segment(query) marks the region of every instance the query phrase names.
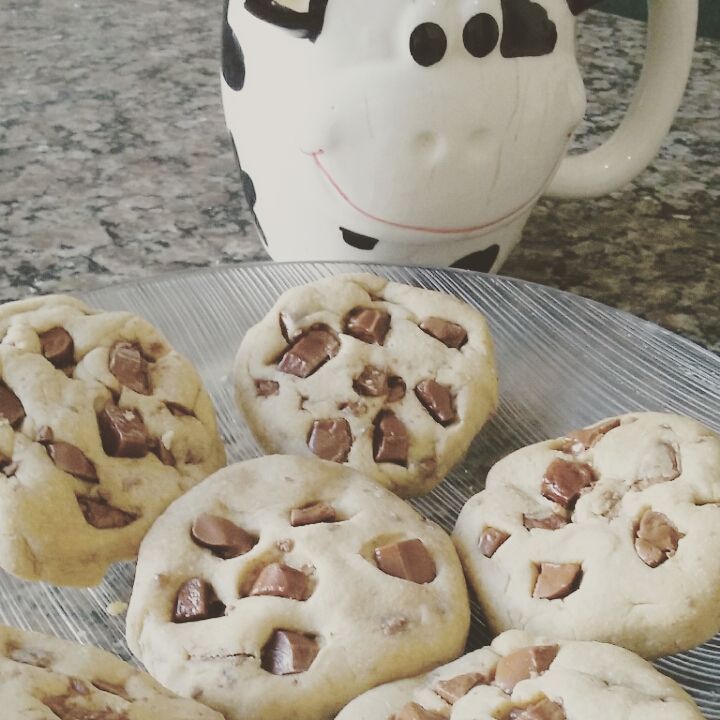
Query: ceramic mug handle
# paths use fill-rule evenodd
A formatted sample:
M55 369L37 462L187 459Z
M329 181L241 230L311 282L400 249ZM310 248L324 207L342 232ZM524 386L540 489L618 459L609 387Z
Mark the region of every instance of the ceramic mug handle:
M627 113L612 137L598 148L583 154L565 156L547 192L551 196L566 198L596 197L617 190L637 176L655 157L669 129L682 98L689 74L697 28L698 0L648 0L649 13L647 46L644 64L637 88Z

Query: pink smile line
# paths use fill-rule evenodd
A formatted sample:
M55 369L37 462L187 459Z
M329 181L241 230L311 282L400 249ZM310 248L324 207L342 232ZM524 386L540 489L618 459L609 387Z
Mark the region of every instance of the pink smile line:
M345 193L319 159L325 151L321 149L311 153L303 151L307 155L311 156L321 172L344 201L360 214L370 219L389 226L407 230L440 235L465 234L484 230L488 231L497 226L514 218L534 203L542 193L541 191L528 201L500 218L485 224L458 228L437 228L399 223L387 220L367 212L360 207Z

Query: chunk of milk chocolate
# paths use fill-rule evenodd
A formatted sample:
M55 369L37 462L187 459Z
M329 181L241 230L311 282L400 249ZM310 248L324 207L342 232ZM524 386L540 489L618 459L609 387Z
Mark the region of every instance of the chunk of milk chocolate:
M547 671L556 657L560 647L556 645L548 645L546 646L532 646L520 649L500 659L496 667L495 684L507 693L511 693L516 685L521 681L541 674Z
M248 594L252 596L273 596L296 600L303 600L307 599L308 583L308 577L302 572L282 563L271 563L263 568L254 583Z
M56 368L63 368L74 363L74 343L72 337L64 328L58 327L54 327L39 336L41 344L42 355L53 364Z
M340 348L340 342L332 329L326 326L319 325L306 330L297 338L283 355L278 366L278 370L301 378L305 378L310 376L329 360L337 355Z
M590 486L596 479L593 469L587 464L576 463L557 458L547 468L543 479L541 491L544 497L558 503L565 508L572 507L584 488Z
M356 307L348 313L345 319L344 326L345 332L362 341L369 344L378 344L382 345L390 327L390 315L385 311L373 308Z
M352 435L348 421L342 417L332 419L323 419L314 421L308 441L308 446L315 455L323 459L343 463L347 460L352 444Z
M118 342L111 348L109 359L109 368L120 384L139 394L147 395L151 392L148 365L138 345L127 342Z
M580 580L582 571L581 565L574 563L541 563L533 594L535 598L552 600L564 598L576 590Z
M244 554L253 548L257 541L253 536L226 518L204 512L194 520L191 530L191 537L195 543L210 550L221 559L230 559Z
M430 583L436 576L436 568L434 560L421 540L416 538L386 545L375 549L374 553L377 566L385 573L399 578L421 584Z
M409 438L404 424L393 412L383 411L376 417L373 438L373 450L374 458L377 463L391 463L407 467L407 461L409 449Z
M121 408L109 402L98 417L98 421L103 448L108 455L115 457L138 458L144 457L148 452L148 434L142 417L138 411L128 408Z
M463 327L455 323L435 317L430 317L423 320L419 325L420 329L441 342L450 348L458 349L466 343L467 339L467 333Z
M276 675L284 675L300 673L309 670L319 651L319 646L315 638L293 631L280 629L275 631L263 648L261 656L261 665L264 670Z

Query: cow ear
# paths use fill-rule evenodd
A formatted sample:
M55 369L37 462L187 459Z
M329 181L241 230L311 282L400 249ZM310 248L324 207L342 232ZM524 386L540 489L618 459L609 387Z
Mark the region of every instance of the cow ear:
M601 1L599 0L567 0L568 6L573 15L577 15L595 5Z
M501 0L501 4L503 20L503 33L500 46L502 56L507 58L528 57L547 55L552 53L556 45L557 39L557 30L553 21L549 19L547 11L541 4L530 0Z
M322 31L328 0L245 0L245 7L247 11L259 19L277 26L294 32L300 37L315 41Z

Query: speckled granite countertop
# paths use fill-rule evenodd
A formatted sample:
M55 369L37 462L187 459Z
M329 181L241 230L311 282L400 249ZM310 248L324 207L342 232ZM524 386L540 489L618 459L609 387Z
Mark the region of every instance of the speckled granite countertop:
M211 5L184 0L164 4L143 0L120 3L103 0L5 0L0 7L0 108L0 300L32 293L79 290L170 270L265 258L245 204L222 117L218 76L220 1ZM672 131L655 163L624 191L602 199L579 202L542 200L529 221L523 241L502 270L506 274L566 289L653 320L720 353L720 126L716 116L720 101L720 41L699 40L687 95ZM616 125L639 70L644 40L643 24L591 11L581 21L580 50L590 99L588 121L576 138L580 148L594 145Z

